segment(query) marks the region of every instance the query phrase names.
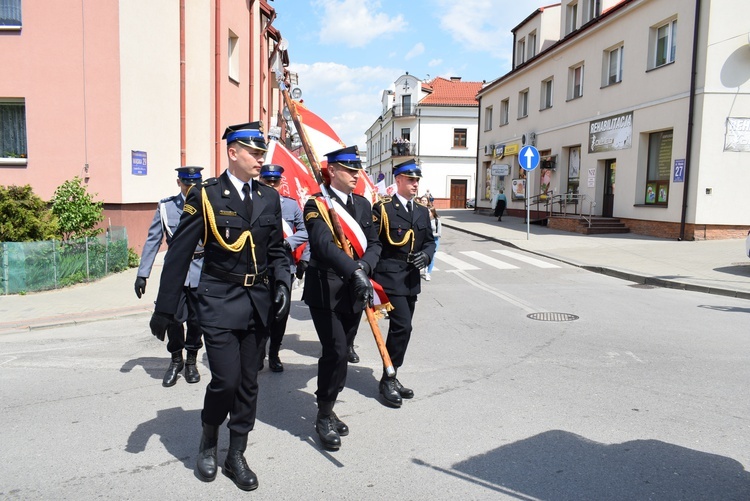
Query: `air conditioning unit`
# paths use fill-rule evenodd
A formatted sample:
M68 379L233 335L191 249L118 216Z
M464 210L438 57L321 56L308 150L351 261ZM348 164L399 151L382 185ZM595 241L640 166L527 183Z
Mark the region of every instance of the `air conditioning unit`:
M489 144L484 146L484 154L488 156L490 156L494 154L494 151L495 147L493 144Z
M523 134L521 139L522 141L522 145L527 145L536 146L536 133L534 132L528 132L530 133Z

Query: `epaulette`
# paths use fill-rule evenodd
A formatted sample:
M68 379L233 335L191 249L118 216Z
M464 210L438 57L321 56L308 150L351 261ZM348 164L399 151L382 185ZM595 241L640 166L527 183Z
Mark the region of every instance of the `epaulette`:
M383 203L390 203L393 199L392 197L384 196L379 200L379 201Z
M209 178L207 179L202 181L201 185L204 186L208 186L217 184L219 180L217 177L212 177L214 178Z
M178 195L174 195L162 199L158 202L160 203L164 203L169 202L175 199Z

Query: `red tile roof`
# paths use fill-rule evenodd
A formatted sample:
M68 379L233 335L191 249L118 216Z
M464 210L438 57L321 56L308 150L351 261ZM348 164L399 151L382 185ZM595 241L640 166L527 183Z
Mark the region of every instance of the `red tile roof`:
M419 105L436 106L479 106L475 96L482 88L484 82L463 82L457 79L453 79L449 80L441 77L437 77L430 82L425 83L422 87L425 92L432 92L420 101Z

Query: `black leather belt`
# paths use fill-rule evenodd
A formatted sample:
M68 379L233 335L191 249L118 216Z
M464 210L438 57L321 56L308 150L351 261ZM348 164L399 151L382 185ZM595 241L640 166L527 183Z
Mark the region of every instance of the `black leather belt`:
M216 278L232 283L240 284L246 287L251 287L262 283L264 284L268 284L268 274L266 270L256 274L238 274L224 271L213 267L209 266L204 269L204 273Z
M201 252L195 252L193 255L193 260L203 258L205 253L204 251L199 251Z

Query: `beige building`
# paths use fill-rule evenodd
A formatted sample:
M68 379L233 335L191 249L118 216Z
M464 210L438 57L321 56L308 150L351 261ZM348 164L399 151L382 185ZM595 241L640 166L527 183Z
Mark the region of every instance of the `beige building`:
M0 58L3 62L3 76L0 80L0 184L31 185L37 195L49 201L56 187L75 176L83 178L96 199L105 201L105 224L127 227L130 246L140 251L158 199L177 193L175 168L184 165L204 166L204 178L220 174L227 163L222 134L227 125L262 119L267 128L278 123L282 127L280 97L270 65L282 35L271 25L276 14L266 0L235 1L219 0L57 0L50 2L4 1L0 13Z
M491 209L497 191L504 189L510 213L523 214L527 196L534 219L569 213L619 218L632 232L670 238L705 239L745 236L750 225L750 199L747 195L750 178L750 47L747 21L740 13L747 10L744 0L669 1L665 0L568 0L538 9L513 29L514 68L479 91L480 124L477 172L477 207ZM524 145L536 146L540 155L539 167L527 173L521 166L518 154ZM552 216L548 224L573 230L578 222Z

